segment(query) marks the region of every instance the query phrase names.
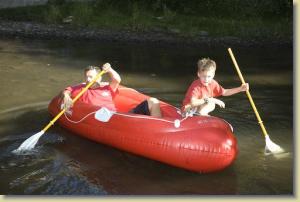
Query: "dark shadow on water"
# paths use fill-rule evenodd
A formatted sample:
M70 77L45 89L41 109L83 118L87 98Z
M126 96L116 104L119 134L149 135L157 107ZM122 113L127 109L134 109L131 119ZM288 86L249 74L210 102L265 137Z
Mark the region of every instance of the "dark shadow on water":
M40 110L24 112L19 116L16 117L12 115L6 117L6 119L1 119L1 124L8 124L15 123L0 135L0 153L0 171L1 179L0 186L1 188L0 193L7 195L32 194L78 195L83 194L98 194L102 195L106 193L101 186L96 186L88 181L85 177L73 171L73 166L68 166L69 160L61 153L56 149L56 145L64 144L64 137L57 133L54 127L45 133L40 139L38 143L33 150L19 154L14 154L12 151L18 148L20 144L32 135L50 121L50 117L45 109Z
M201 174L192 172L166 165L156 161L151 160L131 154L114 149L105 145L99 144L68 134L66 138L66 142L67 146L60 145L59 147L62 152L78 162L80 162L80 165L88 170L84 175L93 180L99 180L110 194L145 194L147 195L166 194L235 194L236 181L235 177L234 166L218 173L208 174ZM228 184L225 186L220 186L220 182Z

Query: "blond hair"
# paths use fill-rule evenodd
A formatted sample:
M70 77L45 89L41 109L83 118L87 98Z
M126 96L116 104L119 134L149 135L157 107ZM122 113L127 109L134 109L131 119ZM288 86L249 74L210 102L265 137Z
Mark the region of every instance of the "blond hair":
M213 70L215 71L216 69L216 65L215 61L210 59L211 58L201 58L203 59L199 59L197 63L198 68L198 72Z
M100 72L100 68L99 67L90 65L91 66L87 66L84 70L85 73L91 70L96 70L97 73Z

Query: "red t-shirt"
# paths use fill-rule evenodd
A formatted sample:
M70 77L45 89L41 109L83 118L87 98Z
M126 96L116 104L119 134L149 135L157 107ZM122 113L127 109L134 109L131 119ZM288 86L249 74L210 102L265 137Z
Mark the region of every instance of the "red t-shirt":
M213 97L217 97L223 95L224 91L224 88L220 85L219 85L217 81L213 80L212 81L208 86L204 86L198 78L197 80L193 81L193 82L188 89L188 90L183 101L183 104L182 109L188 104L190 104L192 96L198 99Z
M116 109L113 100L114 95L115 97L115 93L112 89L109 84L106 85L94 88L90 88L77 100L79 100L85 103L97 106L104 107L105 107L110 110L115 111L116 111ZM74 98L76 97L86 85L87 84L83 83L75 86L72 86L68 87L64 90L67 90L71 92L71 97Z

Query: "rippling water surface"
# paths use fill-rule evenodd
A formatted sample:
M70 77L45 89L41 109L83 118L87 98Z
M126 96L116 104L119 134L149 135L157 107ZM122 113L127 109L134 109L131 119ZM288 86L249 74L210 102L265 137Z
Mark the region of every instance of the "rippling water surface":
M224 118L233 125L239 146L239 155L235 162L224 171L208 174L199 174L176 168L157 162L123 152L79 137L56 125L49 129L42 137L37 146L32 152L21 155L16 155L12 153L23 141L43 128L51 119L47 111L48 102L66 86L80 82L83 78L82 69L88 65L102 64L108 61L121 74L123 84L180 107L186 89L195 77L197 59L208 56L216 61L218 66L216 78L226 88L241 85L227 52L227 47L221 46L186 47L176 46L156 46L149 44L127 44L94 42L14 40L0 39L0 165L0 194L8 195L15 194L92 195L135 194L158 195L162 194L191 195L293 195L294 161L293 124L293 47L232 47L246 80L250 83L251 93L272 140L287 151L280 155L264 155L265 142L253 112L245 95L243 94L222 98L226 105L225 109L216 109L213 115Z

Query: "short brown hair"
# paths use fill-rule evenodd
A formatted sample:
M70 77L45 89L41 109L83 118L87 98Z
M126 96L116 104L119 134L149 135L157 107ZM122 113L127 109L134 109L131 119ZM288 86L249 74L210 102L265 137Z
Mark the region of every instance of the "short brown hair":
M199 72L203 71L214 70L215 72L216 68L216 64L215 61L210 59L211 58L201 58L203 59L199 59L197 63L198 69Z
M90 65L88 66L84 69L84 71L85 73L91 70L96 70L98 74L99 71L100 73L100 71L99 67Z

